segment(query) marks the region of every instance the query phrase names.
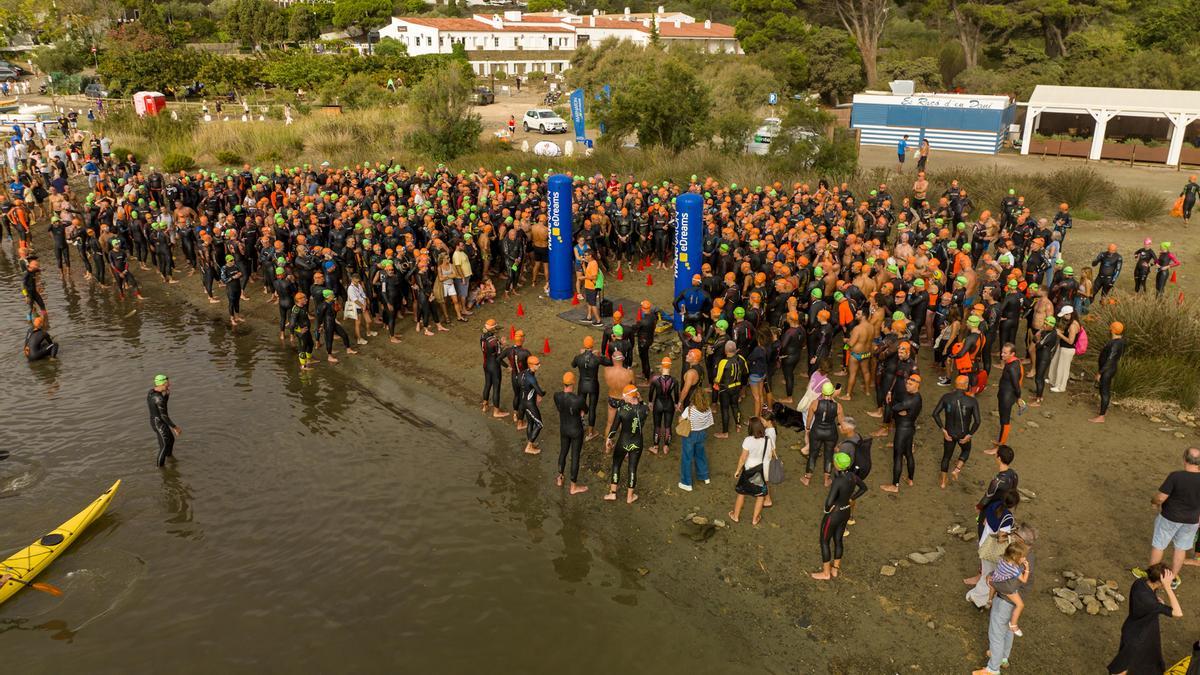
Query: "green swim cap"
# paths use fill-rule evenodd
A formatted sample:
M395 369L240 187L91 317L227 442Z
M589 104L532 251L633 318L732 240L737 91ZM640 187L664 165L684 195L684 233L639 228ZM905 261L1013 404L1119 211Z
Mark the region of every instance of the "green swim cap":
M719 247L721 251L726 252L728 251L730 247L728 243L722 243Z
M982 320L978 315L972 315L967 318L966 322L969 326L974 327L978 327Z
M1039 290L1040 286L1039 284L1035 283L1031 283L1027 288L1031 291L1035 291Z
M834 384L831 382L827 381L822 384L821 391L822 395L827 396L832 396L836 390Z
M970 252L971 250L971 244L969 243L964 243L961 249L965 252Z
M738 189L738 185L736 183L732 183L730 186L731 191L732 190L736 190Z
M1074 272L1073 267L1069 266L1066 266L1063 270L1064 275L1067 276L1073 276Z
M824 296L821 288L814 288L811 292L811 296L816 299L820 299Z
M1052 328L1057 326L1057 318L1053 316L1047 316L1044 320L1044 324Z
M850 467L852 463L851 457L847 454L842 452L834 453L833 462L836 469L840 471L844 471Z
M696 335L697 332L695 327L693 326L687 326L684 332L689 335Z
M963 276L960 275L955 278L955 282L963 285L967 285L968 281L967 277Z
M1171 242L1167 241L1160 243L1160 248L1165 251L1170 249L1171 245Z
M906 317L902 311L895 311L892 316L892 321L897 321L904 320Z
M236 259L235 258L232 254L228 254L225 256L225 260L228 264L228 262L232 262Z
M839 302L845 298L844 294L840 291L836 291L834 294L834 299Z
M723 319L717 321L715 325L717 329L721 331L725 331L728 327L728 322Z
M965 223L959 221L956 225L956 229L961 230L965 229L966 227Z
M925 283L924 279L919 278L914 280L913 285L918 288L924 288L926 284Z
M957 249L958 245L956 240L952 240L948 242L947 247L951 249Z
M814 269L814 276L819 278L823 276L824 272L823 267L817 265Z
M745 309L742 307L736 307L733 313L735 317L739 318L743 318L745 315Z
M325 299L329 299L333 297L334 296L334 292L330 289L324 289L322 293L322 295Z
M283 275L285 271L283 267L276 267L274 271L274 272L277 277L279 276L283 276Z
M1008 194L1011 195L1015 195L1015 189L1009 188L1008 190Z
M865 262L867 266L872 266L876 263L876 258L872 256L873 257L867 257Z
M1009 288L1017 288L1018 286L1018 281L1015 279L1010 279L1007 284L1008 289Z
M154 386L160 386L164 385L168 383L169 379L166 374L157 374L154 378Z
M615 324L612 329L612 333L614 336L621 337L624 332L623 326L620 324Z

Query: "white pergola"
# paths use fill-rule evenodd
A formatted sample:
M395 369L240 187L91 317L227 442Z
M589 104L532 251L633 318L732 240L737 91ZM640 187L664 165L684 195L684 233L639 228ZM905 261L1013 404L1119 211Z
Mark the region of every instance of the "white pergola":
M1187 125L1200 118L1200 91L1087 87L1044 85L1037 85L1028 103L1023 131L1021 154L1028 154L1032 137L1042 113L1089 114L1095 121L1095 125L1089 159L1100 160L1107 122L1117 116L1167 118L1173 126L1166 165L1178 166Z

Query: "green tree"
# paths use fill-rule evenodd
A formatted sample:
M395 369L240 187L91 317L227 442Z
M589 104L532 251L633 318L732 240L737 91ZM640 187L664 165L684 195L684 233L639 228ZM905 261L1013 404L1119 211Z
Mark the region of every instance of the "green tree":
M317 39L320 34L320 27L317 14L310 3L297 3L287 8L287 39L292 42L303 42Z
M39 69L45 73L55 73L72 74L80 72L91 63L90 47L74 40L63 40L52 46L43 46L36 49L33 54L33 60Z
M335 0L333 5L332 20L334 26L344 29L353 26L365 30L385 25L392 15L393 7L392 0Z
M288 20L282 8L271 0L237 0L227 12L223 20L223 27L230 36L245 45L260 49L265 45L274 45L284 43L288 34Z
M373 52L375 56L380 57L403 56L407 56L407 46L398 40L391 38L383 38L373 46Z
M527 4L527 11L531 13L548 12L555 10L567 10L567 0L529 0Z
M646 68L628 74L624 80L614 85L613 98L603 118L611 132L605 135L617 139L636 133L640 145L661 147L676 153L703 140L704 131L709 128L712 100L709 90L694 71L680 58L658 52L646 52L652 61Z
M853 42L847 34L832 28L821 26L809 33L806 48L808 56L810 77L808 87L828 102L835 104L861 90L865 84L863 67L860 55Z
M1179 53L1187 51L1194 42L1195 22L1200 13L1200 0L1166 0L1158 2L1147 2L1144 9L1130 27L1130 37L1134 43L1143 48Z
M409 134L409 142L416 148L440 160L450 160L474 150L478 144L483 128L480 116L474 112L470 100L473 80L458 63L447 63L425 77L412 89L409 108L416 119L417 130Z

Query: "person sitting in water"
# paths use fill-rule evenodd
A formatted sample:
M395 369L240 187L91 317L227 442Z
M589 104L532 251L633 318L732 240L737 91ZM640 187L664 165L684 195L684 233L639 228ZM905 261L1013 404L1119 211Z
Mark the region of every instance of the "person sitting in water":
M60 345L56 344L45 329L45 319L41 316L36 316L33 321L32 327L27 335L24 348L24 354L30 362L38 361L44 359L56 359Z

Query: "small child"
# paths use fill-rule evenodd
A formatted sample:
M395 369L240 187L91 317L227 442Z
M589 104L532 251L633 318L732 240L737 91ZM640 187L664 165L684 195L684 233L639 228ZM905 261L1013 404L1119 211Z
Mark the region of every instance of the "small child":
M489 304L494 303L496 295L496 289L494 284L490 278L485 277L478 288L475 305Z
M991 593L989 600L997 594L1011 602L1015 607L1010 620L1009 628L1017 638L1024 635L1017 624L1024 605L1019 593L1020 586L1028 581L1030 571L1027 557L1028 547L1023 541L1012 541L1007 547L995 570L989 578Z

